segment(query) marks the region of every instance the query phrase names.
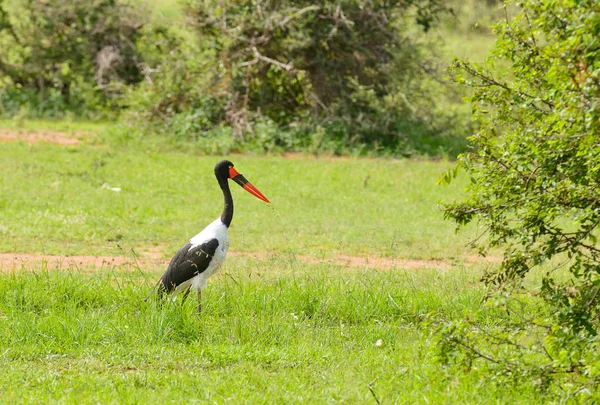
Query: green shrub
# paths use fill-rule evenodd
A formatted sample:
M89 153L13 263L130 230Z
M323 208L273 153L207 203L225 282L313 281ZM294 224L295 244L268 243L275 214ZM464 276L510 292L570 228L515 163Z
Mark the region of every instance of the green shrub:
M495 27L499 35L494 57L487 66L456 62L457 80L474 88L471 100L481 128L471 139L476 149L460 158L459 168L466 170L471 180L468 200L447 206L446 215L461 225L477 220L488 232L481 249L504 247L504 260L497 270L489 272L483 280L492 288L489 304L507 310L514 320L490 328L471 319L449 325L444 330L442 344L445 359L457 359L470 367L484 363L497 376L523 384L532 384L542 388L555 384L581 399L595 391L600 377L598 370L598 333L600 329L600 249L597 242L600 207L598 192L600 185L600 60L600 15L597 1L560 1L527 0L520 3L520 13ZM531 293L523 281L535 268L544 268L543 276L529 280L536 289ZM534 294L541 303L535 311L522 303ZM448 173L447 180L456 173Z
M0 0L0 64L0 86L3 114L8 115L24 106L34 114L47 115L59 115L69 110L79 114L109 108L116 108L118 99L127 85L141 81L143 77L142 66L134 45L145 22L145 18L139 8L135 8L123 2L112 0L75 0L67 2L50 2L43 0L23 0L7 2Z
M457 153L464 148L464 134L468 130L463 115L447 107L452 88L435 80L439 73L432 63L433 53L425 50L434 47L420 33L433 25L444 8L439 1L347 2L326 1L316 5L307 1L293 1L258 3L251 1L222 2L210 1L187 1L188 27L151 28L138 43L138 49L150 67L151 79L135 87L126 100L132 121L148 123L151 130L160 133L174 133L176 138L204 145L214 129L222 135L222 127L229 127L233 138L229 145L232 149L284 150L305 149L360 153L370 150L396 154L424 153L428 154Z

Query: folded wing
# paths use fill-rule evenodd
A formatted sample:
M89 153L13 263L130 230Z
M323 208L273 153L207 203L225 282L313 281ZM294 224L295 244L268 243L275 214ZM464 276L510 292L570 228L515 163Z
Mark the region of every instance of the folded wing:
M207 270L214 256L216 250L219 245L219 241L215 238L201 244L194 246L189 242L180 249L171 261L166 271L160 281L160 290L163 292L172 292L180 285Z

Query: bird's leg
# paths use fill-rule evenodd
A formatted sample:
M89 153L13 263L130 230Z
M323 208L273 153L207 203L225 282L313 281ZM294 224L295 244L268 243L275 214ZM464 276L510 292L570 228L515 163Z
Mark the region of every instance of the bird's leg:
M187 298L189 294L191 289L189 287L185 292L182 299L181 304L182 305L183 305Z
M200 314L201 312L201 290L198 290L198 296L197 313Z

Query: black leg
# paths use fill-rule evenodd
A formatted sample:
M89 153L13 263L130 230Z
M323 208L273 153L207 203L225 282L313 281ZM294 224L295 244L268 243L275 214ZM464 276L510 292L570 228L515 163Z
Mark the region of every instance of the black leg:
M191 289L189 287L185 292L182 299L181 304L182 305L183 305L187 298L189 294Z
M201 290L198 290L198 300L197 311L199 315L201 312Z

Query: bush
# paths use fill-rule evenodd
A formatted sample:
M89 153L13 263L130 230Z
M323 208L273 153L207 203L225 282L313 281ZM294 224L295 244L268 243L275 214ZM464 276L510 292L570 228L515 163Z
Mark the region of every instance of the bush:
M45 0L23 0L6 3L0 0L0 47L6 51L0 53L0 89L4 88L1 96L4 114L14 113L17 106L25 107L38 114L53 115L69 110L80 114L106 108L116 108L118 99L125 86L142 80L141 62L134 46L145 20L142 12L123 2L112 0L75 0L67 2L49 2Z
M152 72L151 80L140 85L127 99L135 121L142 117L158 132L174 131L195 142L204 143L215 129L220 133L223 126L230 128L234 145L252 148L258 144L263 149L325 148L339 153L374 149L393 154L413 152L439 154L441 149L454 154L464 145L465 124L460 114L444 107L450 88L434 80L437 73L431 53L425 50L433 44L425 43L418 32L430 28L444 8L437 0L423 0L386 2L326 1L317 5L307 1L259 2L249 1L188 1L186 13L191 24L188 28L155 28L137 44ZM159 57L169 51L170 58Z
M582 398L594 392L599 380L598 333L600 325L600 249L597 244L600 204L598 189L600 185L600 49L598 40L600 17L597 1L574 1L550 2L539 0L527 0L520 3L520 13L495 27L499 36L493 61L487 66L477 66L460 61L456 63L457 80L475 89L471 101L481 126L479 132L471 138L475 150L460 157L458 168L466 170L471 179L468 200L446 206L446 215L461 225L478 220L487 231L488 241L481 245L482 250L497 247L505 248L504 260L498 270L489 272L483 280L491 287L489 304L511 314L511 321L492 327L474 319L449 325L443 330L442 343L444 358L457 360L471 367L486 365L494 374L521 384L533 384L541 388L560 387L568 394ZM524 279L534 268L547 268L532 294L523 283ZM446 180L450 179L456 172L446 174ZM561 276L560 268L569 270Z

